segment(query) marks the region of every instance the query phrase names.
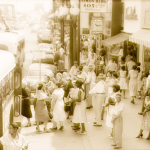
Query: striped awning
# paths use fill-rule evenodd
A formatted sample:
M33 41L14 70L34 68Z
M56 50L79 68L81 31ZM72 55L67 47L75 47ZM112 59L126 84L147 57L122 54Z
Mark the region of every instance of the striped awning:
M142 45L147 46L145 47L150 47L150 30L146 29L140 29L140 30L135 33L134 33L130 36L129 37L129 41Z
M124 33L120 33L116 35L104 40L102 40L102 44L106 46L111 46L111 45L120 43L129 39L129 37L131 34Z

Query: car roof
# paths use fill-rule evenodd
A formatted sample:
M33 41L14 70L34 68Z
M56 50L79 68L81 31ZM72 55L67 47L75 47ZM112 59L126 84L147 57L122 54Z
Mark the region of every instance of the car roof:
M51 64L41 63L41 71L44 70L48 70L53 71L51 72L55 74L56 66L55 66ZM40 70L40 64L38 63L33 63L29 66L29 70L37 71Z

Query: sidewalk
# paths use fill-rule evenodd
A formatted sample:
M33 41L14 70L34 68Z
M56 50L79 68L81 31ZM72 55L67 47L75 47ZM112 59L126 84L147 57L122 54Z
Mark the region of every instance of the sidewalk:
M105 123L106 121L106 111L105 113L102 127L94 127L93 124L94 118L94 114L93 109L90 109L86 110L87 115L87 119L86 128L87 134L85 135L80 135L74 132L71 128L72 123L71 122L71 118L66 120L64 124L64 130L62 131L59 130L48 133L43 133L45 132L39 133L35 130L36 126L32 126L27 128L23 127L21 131L21 132L27 139L30 143L29 150L111 150L114 148L110 145L112 144L112 139L109 138L108 134L110 134L111 130L111 129L107 127ZM144 131L143 134L144 134L142 139L139 139L135 138L139 133L141 122L142 116L138 115L138 112L141 110L142 100L138 99L135 100L135 104L134 105L130 103L130 101L129 96L126 96L129 98L121 100L123 101L125 105L125 109L123 115L123 144L121 150L150 150L150 140L145 140L148 134L148 132ZM34 110L32 106L33 113L32 124L34 123ZM23 120L23 124L24 126L27 122L27 121L25 117ZM48 128L52 127L52 122L48 123ZM42 131L44 126L45 125L40 125ZM128 91L127 94L128 95Z

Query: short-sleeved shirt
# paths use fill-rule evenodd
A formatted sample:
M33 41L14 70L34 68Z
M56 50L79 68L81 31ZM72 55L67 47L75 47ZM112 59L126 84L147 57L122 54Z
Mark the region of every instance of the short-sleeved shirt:
M121 112L121 116L124 109L124 103L120 102L119 103L117 102L115 106L113 114L116 115L120 114L118 113Z
M13 137L9 134L8 134L4 135L4 136L0 138L0 141L3 146L3 150L22 150L23 145L25 144L25 140L24 136L23 136L19 134L18 133L18 138L13 139L15 138L11 138Z

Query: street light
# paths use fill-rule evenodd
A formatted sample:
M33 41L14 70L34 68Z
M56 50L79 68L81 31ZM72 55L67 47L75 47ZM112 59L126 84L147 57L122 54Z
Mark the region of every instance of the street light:
M77 5L77 2L76 5L72 6L70 9L71 18L70 29L70 50L74 50L72 51L74 52L70 51L71 58L70 61L71 66L73 65L73 61L76 60L78 60L78 65L79 63L79 59L80 61L79 56L80 58L79 54L80 50L79 48L80 42L80 14L79 16L80 11ZM78 44L75 42L77 42L76 39L76 27L78 27ZM73 4L75 4L74 2Z

